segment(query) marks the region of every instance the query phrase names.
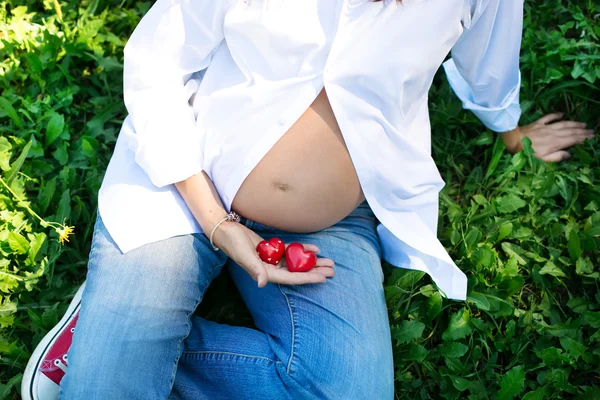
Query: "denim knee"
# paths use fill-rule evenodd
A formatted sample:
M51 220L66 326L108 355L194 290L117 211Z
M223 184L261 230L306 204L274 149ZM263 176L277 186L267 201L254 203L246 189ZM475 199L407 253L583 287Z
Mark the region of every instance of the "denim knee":
M152 243L122 254L110 236L99 216L93 234L86 285L82 298L78 321L68 355L68 370L61 384L61 395L70 398L121 398L165 399L171 389L178 359L183 349L183 340L190 332L190 317L201 300L207 286L222 267L227 258L213 251L204 235L183 235Z

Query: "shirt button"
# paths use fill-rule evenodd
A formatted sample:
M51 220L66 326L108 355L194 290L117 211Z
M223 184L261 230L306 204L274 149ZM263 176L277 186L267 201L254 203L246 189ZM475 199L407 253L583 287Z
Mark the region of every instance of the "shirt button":
M279 125L283 125L281 126L285 125L285 121L284 120L280 120L278 121Z

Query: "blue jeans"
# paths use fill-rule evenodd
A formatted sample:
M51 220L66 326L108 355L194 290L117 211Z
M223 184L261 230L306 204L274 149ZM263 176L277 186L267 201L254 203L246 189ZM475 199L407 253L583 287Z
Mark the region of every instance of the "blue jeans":
M80 314L68 355L68 370L61 383L59 398L64 399L211 399L392 399L394 394L393 357L387 311L382 283L381 252L376 231L377 220L366 201L334 226L312 233L294 233L283 231L243 218L241 222L264 238L276 236L287 242L315 243L322 251L318 255L335 260L336 275L325 283L293 286L269 283L262 290L245 271L220 250L215 252L204 234L198 233L178 236L148 244L122 255L97 214L88 266L87 281L82 299ZM225 265L253 317L257 329L219 324L193 315L208 286Z

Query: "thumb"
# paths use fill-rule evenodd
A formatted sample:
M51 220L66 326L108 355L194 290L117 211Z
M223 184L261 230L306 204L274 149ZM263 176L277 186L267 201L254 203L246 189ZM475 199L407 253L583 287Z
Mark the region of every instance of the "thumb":
M262 261L261 261L257 269L258 269L259 272L258 272L256 280L257 280L258 286L260 288L265 287L268 282L268 275L267 271L265 267L262 263Z
M251 275L257 282L259 289L263 287L267 284L268 280L268 275L266 269L262 261L258 256L254 259L248 262L248 271Z

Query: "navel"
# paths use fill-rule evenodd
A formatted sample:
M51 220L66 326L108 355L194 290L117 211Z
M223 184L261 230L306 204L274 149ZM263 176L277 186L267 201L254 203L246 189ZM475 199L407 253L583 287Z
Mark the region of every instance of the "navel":
M273 184L274 188L282 192L288 192L291 190L291 186L288 184L276 181L274 181Z

